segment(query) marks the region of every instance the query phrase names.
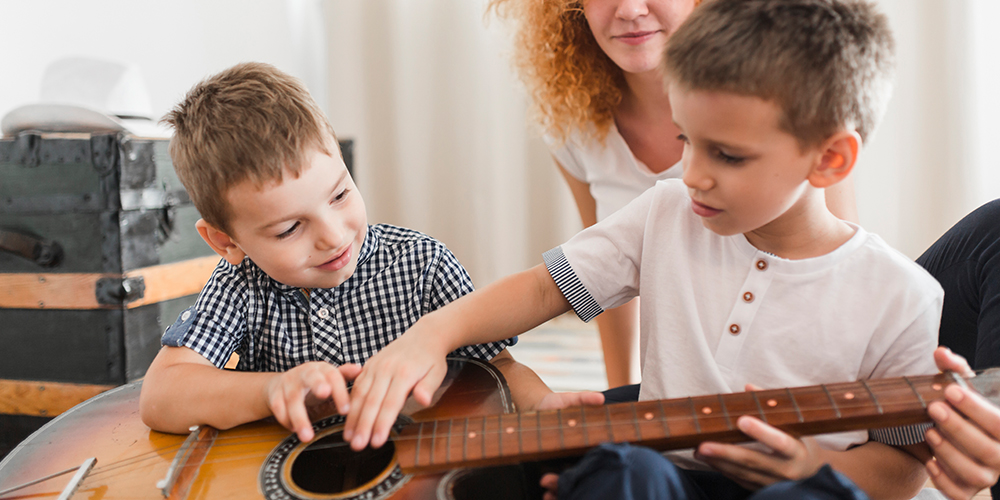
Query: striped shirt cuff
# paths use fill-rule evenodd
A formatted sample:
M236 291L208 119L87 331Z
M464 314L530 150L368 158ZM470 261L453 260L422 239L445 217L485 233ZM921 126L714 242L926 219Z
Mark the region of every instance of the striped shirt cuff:
M563 252L560 246L543 253L543 260L551 276L580 319L587 322L604 312L576 275Z
M893 446L899 446L910 445L920 443L925 441L924 433L934 424L928 423L907 426L875 429L869 430L869 438L874 441Z

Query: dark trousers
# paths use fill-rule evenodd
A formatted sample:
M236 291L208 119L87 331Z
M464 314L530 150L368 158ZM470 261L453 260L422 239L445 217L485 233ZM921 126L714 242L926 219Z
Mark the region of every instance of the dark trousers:
M589 452L580 462L560 475L558 497L564 500L616 499L623 500L854 500L868 500L867 496L847 478L826 466L813 476L803 480L777 483L754 492L743 488L720 473L699 471L690 471L678 468L660 454L650 449L623 444L605 443Z

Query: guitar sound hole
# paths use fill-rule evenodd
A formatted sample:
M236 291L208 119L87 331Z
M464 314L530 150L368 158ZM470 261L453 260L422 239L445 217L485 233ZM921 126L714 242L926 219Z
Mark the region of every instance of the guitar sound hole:
M305 448L293 462L290 473L292 481L302 490L318 494L334 494L353 490L371 482L381 475L392 463L395 451L391 440L378 449L368 448L356 453L343 440L341 432L336 432L318 440Z

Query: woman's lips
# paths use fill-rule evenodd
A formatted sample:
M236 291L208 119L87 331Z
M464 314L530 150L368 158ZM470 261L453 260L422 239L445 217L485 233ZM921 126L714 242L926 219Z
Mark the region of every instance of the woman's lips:
M692 208L695 214L704 217L712 217L722 212L722 210L714 208L696 201L692 199Z
M653 31L644 31L630 32L612 37L630 45L639 45L647 41L659 32L657 29Z
M352 246L348 246L346 250L339 255L328 261L316 267L325 271L336 271L342 269L350 262L352 255Z

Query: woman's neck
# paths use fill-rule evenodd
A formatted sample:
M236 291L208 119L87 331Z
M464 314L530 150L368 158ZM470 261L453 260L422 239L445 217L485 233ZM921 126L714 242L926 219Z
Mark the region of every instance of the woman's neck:
M659 71L655 70L638 74L625 74L626 87L623 91L622 101L614 112L614 119L620 134L635 157L654 173L661 173L676 164L681 158L683 150L683 143L676 139L680 132L672 120L672 113L668 97L663 87L663 79Z
M616 111L616 115L623 115L642 122L658 122L665 119L667 122L671 122L671 108L661 72L657 70L653 70L643 73L625 73L624 78L626 83L626 87L623 92L622 100Z

